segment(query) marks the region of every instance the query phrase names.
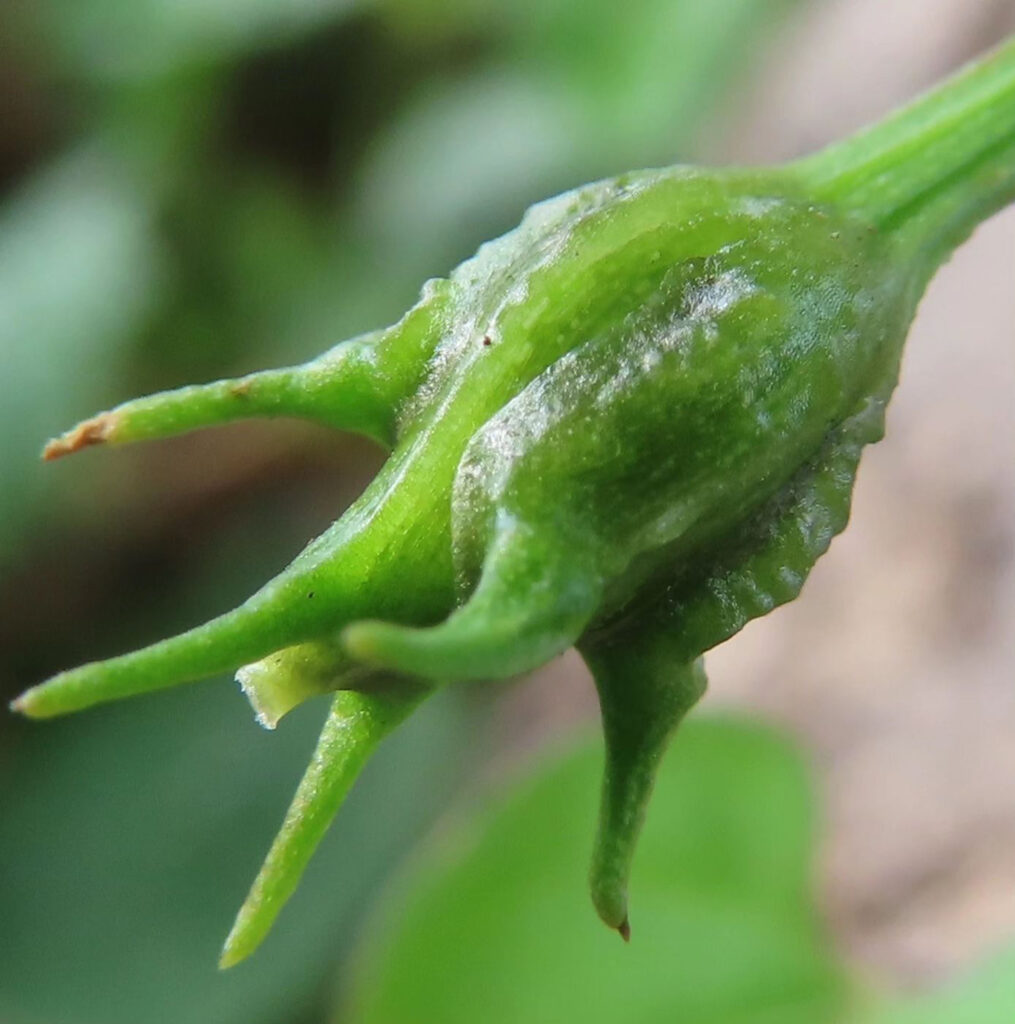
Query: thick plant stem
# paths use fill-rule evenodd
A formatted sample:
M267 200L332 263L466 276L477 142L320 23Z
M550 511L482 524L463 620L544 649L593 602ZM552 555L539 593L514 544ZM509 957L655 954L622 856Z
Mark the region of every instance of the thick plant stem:
M930 251L935 266L983 220L1015 199L1015 37L987 57L975 63L903 109L875 125L795 165L804 178L810 192L819 198L854 208L883 230L894 230Z

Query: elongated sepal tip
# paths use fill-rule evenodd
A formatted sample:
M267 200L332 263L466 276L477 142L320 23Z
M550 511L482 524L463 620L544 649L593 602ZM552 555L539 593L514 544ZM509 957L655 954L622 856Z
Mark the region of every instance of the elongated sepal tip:
M46 699L46 688L44 684L29 689L9 703L9 707L11 711L32 719L44 719L60 714L60 709L52 706L50 701Z
M617 932L628 942L630 931L626 885L624 881L602 872L602 866L594 859L590 893L594 908L600 920L610 929Z
M254 947L247 948L247 944L241 941L244 928L245 918L241 910L223 946L218 963L219 969L223 971L230 969L245 960L253 951Z
M228 970L247 959L258 950L269 931L277 913L288 896L283 897L281 901L273 903L268 900L259 885L263 879L260 875L237 913L228 935L223 945L218 964L220 970Z
M91 446L102 444L110 440L115 431L118 418L114 413L104 412L79 424L61 436L50 440L43 448L42 457L45 461L51 461Z

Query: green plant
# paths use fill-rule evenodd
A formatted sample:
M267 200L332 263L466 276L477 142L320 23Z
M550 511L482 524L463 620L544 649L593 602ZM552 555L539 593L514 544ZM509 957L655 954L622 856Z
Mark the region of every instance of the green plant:
M442 682L514 676L576 644L592 670L600 695L608 753L592 872L592 897L602 919L627 936L626 880L655 770L672 730L705 688L699 655L799 591L810 567L845 523L861 447L879 438L908 326L930 276L979 221L1015 198L1015 46L1015 41L883 123L815 156L777 169L712 171L682 167L635 173L576 190L533 208L517 230L485 246L447 279L428 283L418 304L394 327L343 343L310 364L139 399L85 422L46 447L50 459L90 445L152 438L251 415L293 415L368 435L392 450L388 462L358 502L284 571L234 612L141 651L67 672L23 694L14 707L42 718L234 668L265 725L313 694L335 691L331 712L305 778L225 947L226 966L248 955L263 938L360 768L378 742Z
M584 849L595 810L587 796L601 768L602 754L590 741L553 755L495 794L485 792L437 832L404 869L364 932L355 981L338 1018L351 1024L472 1024L481 1005L484 1024L550 1024L569 1019L595 1024L685 1021L738 1024L1009 1024L1015 1004L1015 944L952 985L916 999L881 992L835 953L811 884L820 824L806 763L787 740L755 722L695 714L682 730L680 742L662 764L632 881L639 905L639 942L621 955L605 932L587 927L580 913L583 892L569 868ZM533 836L553 835L553 842L533 841Z
M852 984L833 956L810 886L819 823L805 764L791 744L758 723L694 714L682 729L680 741L662 762L632 881L639 909L637 941L621 952L610 932L590 927L582 909L584 892L572 866L584 853L596 813L592 795L603 755L591 738L527 767L520 778L472 802L412 858L365 929L355 981L339 1017L357 1024L414 1024L426 1021L460 1024L476 1019L477 1004L489 1023L582 1021L588 1024L685 1020L713 1024L820 1024L839 1019L853 996Z

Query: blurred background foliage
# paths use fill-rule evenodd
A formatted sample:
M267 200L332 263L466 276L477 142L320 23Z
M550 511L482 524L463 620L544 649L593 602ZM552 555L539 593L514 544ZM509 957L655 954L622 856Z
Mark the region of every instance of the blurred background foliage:
M598 741L569 754L545 759L541 769L492 807L474 808L457 830L445 830L390 893L370 930L349 1017L358 1024L457 1024L476 1020L480 1005L484 1022L546 1024L568 1020L600 1024L681 1020L727 1024L827 1024L840 1021L852 998L845 976L830 953L811 894L811 865L816 823L806 770L799 757L779 738L753 725L691 717L663 764L641 841L632 885L630 946L625 947L613 931L580 926L588 908L583 876L574 867L587 859L602 759Z
M596 813L590 796L601 774L601 750L597 740L551 757L486 808L474 803L458 822L425 845L389 891L369 924L342 1019L361 1024L455 1024L481 1019L487 1024L529 1024L693 1021L709 1024L1006 1024L1015 1008L1015 946L954 985L920 999L887 999L849 975L822 925L812 886L818 824L807 766L786 740L769 729L739 719L692 716L661 767L632 880L632 941L625 949L612 932L580 926L586 895L573 866L585 856Z
M621 170L694 158L711 118L747 87L766 46L805 4L797 0L41 0L1 0L0 24L0 689L6 698L55 670L164 636L235 604L281 567L354 498L381 460L366 444L297 424L248 425L41 470L40 443L83 416L145 391L302 360L346 337L397 318L427 276L443 274L481 242L513 225L528 204L564 188ZM304 707L273 736L258 731L233 685L223 680L38 727L0 715L0 1023L9 1024L318 1023L351 1001L352 963L370 962L383 987L356 989L357 1007L337 1019L384 1021L479 1019L467 1001L454 1010L454 971L475 971L503 991L524 983L534 1006L580 990L583 968L609 972L615 938L598 931L580 889L594 795L595 758L587 751L534 786L522 817L475 829L505 828L467 905L431 907L442 941L425 952L438 973L423 974L405 958L428 943L427 896L406 897L410 911L386 953L376 935L360 958L350 955L377 892L471 775L489 745L491 701L485 692L449 693L389 742L361 782L267 947L253 962L223 976L214 969L217 947L271 837L310 748L323 708ZM805 895L807 803L785 753L773 748L774 771L788 773L788 790L765 798L780 814L767 822L740 802L705 829L718 846L686 851L686 866L712 872L717 848L733 872L688 913L686 879L667 883L667 837L709 809L687 786L657 811L644 871L659 878L638 912L676 930L675 946L657 947L640 1020L674 1020L696 989L675 975L677 946L712 964L723 997L697 1021L819 1021L836 1012L845 991ZM740 901L746 887L767 885L736 859L757 826L787 845L788 868L771 883L792 887L792 906ZM774 964L813 1016L786 1016L765 1002L746 1015L736 991L756 1000L759 957ZM716 758L720 781L741 767L729 745L764 741L702 730L686 757ZM497 873L520 834L531 864L512 889ZM542 932L526 884L538 876L557 930ZM566 975L549 972L541 951L590 950ZM693 916L717 932L696 947ZM420 1009L421 999L446 1000L437 1016ZM612 1019L636 1019L605 997ZM495 912L512 917L503 932L491 926ZM438 882L457 892L460 876Z

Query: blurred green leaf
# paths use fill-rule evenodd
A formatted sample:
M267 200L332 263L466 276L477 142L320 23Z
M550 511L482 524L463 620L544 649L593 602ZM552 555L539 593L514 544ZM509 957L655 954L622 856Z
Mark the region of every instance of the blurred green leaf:
M673 162L686 154L692 139L727 98L731 86L748 70L759 46L797 0L631 0L620 5L613 0L521 0L500 6L487 0L460 0L447 7L430 0L386 0L390 18L423 22L432 8L441 7L436 20L451 27L471 22L492 32L492 57L471 73L431 84L408 104L379 141L362 175L360 220L386 250L398 253L422 274L436 273L467 255L484 238L507 229L530 203L579 183L640 166Z
M357 216L364 232L374 238L377 249L392 254L400 273L417 277L443 273L484 239L510 228L527 205L562 188L577 157L577 140L571 131L561 133L571 111L568 97L514 68L478 71L465 80L434 84L393 122L367 161L357 193Z
M268 946L247 965L225 974L216 969L219 947L283 813L313 743L323 706L307 707L270 735L255 725L238 690L222 681L75 719L17 731L0 784L4 810L0 825L0 1019L47 1024L245 1024L301 1020L334 985L334 973L371 893L446 797L458 767L445 754L467 730L462 704L451 695L430 705L383 748L354 791Z
M40 30L72 71L94 78L140 80L161 76L184 67L200 66L266 45L277 45L336 19L361 5L358 0L167 0L40 0L36 16L41 21Z
M634 870L631 898L633 938L629 947L596 921L585 890L584 875L594 824L601 759L599 744L589 745L540 772L491 809L481 811L429 853L391 895L368 943L351 1019L361 1024L544 1022L576 1021L636 1024L687 1020L700 1024L818 1024L839 1019L847 993L842 975L828 954L815 918L809 882L813 835L812 806L803 765L784 743L758 726L695 719L686 725L663 765Z
M797 0L711 0L707 4L692 0L631 0L623 5L611 0L523 0L516 6L519 49L535 67L552 67L568 84L584 146L602 158L617 157L617 146L644 159L673 161L688 144L691 135L719 108L732 84L750 67L752 58Z
M855 1024L1010 1024L1015 1018L1015 945L972 971L964 978L938 992L916 999L902 1000L859 1017Z
M156 299L161 285L162 255L152 231L153 197L107 154L93 148L70 155L35 179L0 210L0 349L5 387L0 415L0 567L10 562L30 520L37 518L46 483L37 457L43 440L109 400L122 358Z

